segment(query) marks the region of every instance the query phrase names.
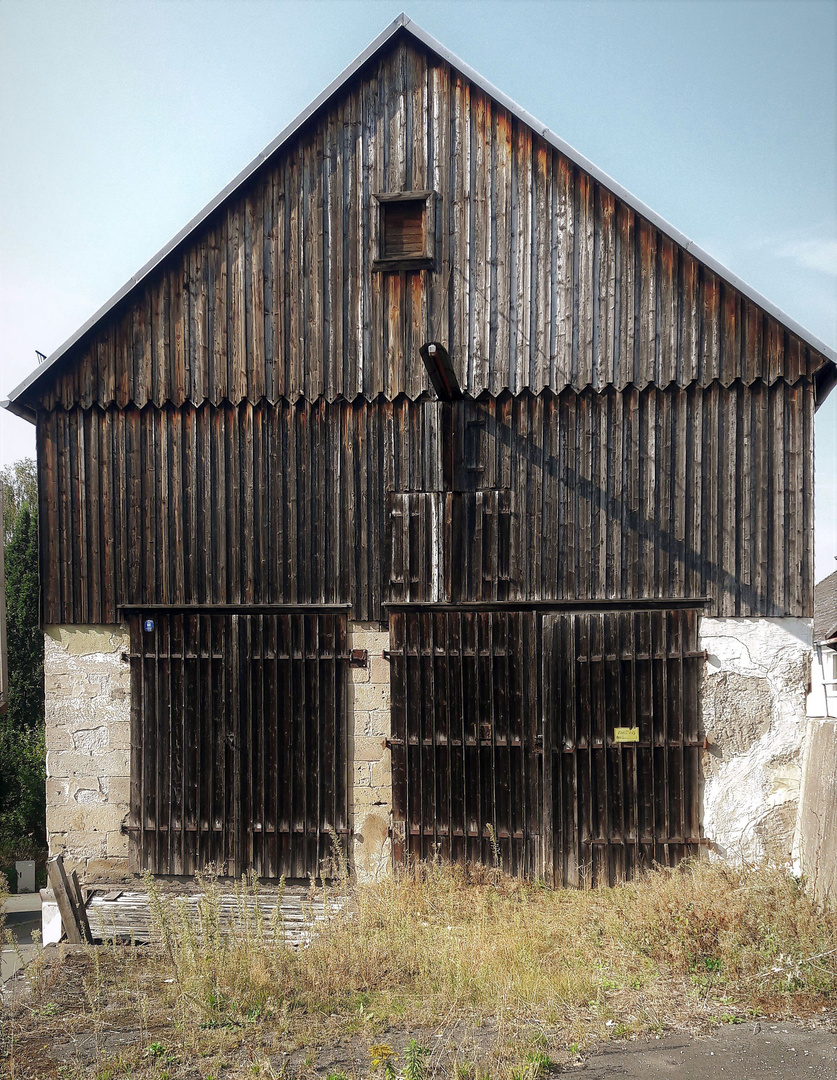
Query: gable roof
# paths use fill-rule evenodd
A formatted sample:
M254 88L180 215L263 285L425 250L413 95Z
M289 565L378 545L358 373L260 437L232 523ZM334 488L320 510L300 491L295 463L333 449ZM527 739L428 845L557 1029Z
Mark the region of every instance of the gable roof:
M823 400L837 380L837 351L820 340L738 277L638 199L447 49L408 17L403 12L252 161L68 339L14 389L2 406L31 420L31 410L23 399L76 345L122 301L136 290L161 263L197 231L213 212L235 193L374 57L386 47L397 34L406 34L435 54L568 159L723 280L774 318L829 362L818 374L818 401Z
M831 640L837 637L837 570L814 587L814 616L813 633L814 641L820 641Z

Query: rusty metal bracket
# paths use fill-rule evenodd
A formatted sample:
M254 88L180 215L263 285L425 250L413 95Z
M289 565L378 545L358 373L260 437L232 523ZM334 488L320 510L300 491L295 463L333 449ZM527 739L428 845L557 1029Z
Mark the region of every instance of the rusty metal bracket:
M364 668L368 667L368 649L352 649L349 658L350 666L360 668Z

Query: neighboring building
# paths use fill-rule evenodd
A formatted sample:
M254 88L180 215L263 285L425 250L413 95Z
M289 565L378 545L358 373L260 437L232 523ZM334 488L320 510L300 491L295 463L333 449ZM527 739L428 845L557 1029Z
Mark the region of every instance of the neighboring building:
M402 16L245 171L10 397L9 408L37 424L47 711L49 843L92 877L144 867L161 874L189 874L209 861L272 878L316 873L336 831L363 875L410 856L491 860L495 843L506 869L567 883L612 880L654 860L671 863L709 843L725 856L789 858L798 794L811 656L814 410L836 381L835 353L752 291Z
M793 852L794 871L804 876L808 889L821 903L837 897L837 571L815 586L813 630L814 645L806 732L804 744L803 774L798 819Z
M837 718L837 570L814 587L814 597L813 642L814 648L812 669L811 690L808 700L808 715L812 717Z

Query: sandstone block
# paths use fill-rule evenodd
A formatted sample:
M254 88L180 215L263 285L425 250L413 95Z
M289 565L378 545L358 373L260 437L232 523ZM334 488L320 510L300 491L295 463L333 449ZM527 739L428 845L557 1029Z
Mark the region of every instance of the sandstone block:
M349 633L360 633L365 631L376 632L381 632L381 626L380 622L367 620L366 621L356 620L349 623Z
M368 683L354 686L354 705L356 709L367 711L378 709L389 709L390 703L389 685Z
M353 791L352 805L356 821L359 814L371 806L385 806L388 810L391 803L391 795L387 790L358 786Z
M95 754L109 747L109 732L107 726L103 725L93 728L82 728L72 732L72 737L75 749L91 754Z
M48 841L48 847L50 858L59 854L63 854L66 849L66 835L58 831L49 832Z
M129 858L115 857L107 857L105 858L91 858L86 861L83 879L86 883L120 880L131 874Z
M44 686L46 694L54 694L62 692L72 692L75 683L69 674L56 674L45 667Z
M379 654L375 656L370 655L369 666L370 682L390 684L390 663Z
M364 734L371 736L388 737L391 732L391 715L389 710L381 709L371 710L366 716L367 718Z
M107 840L107 851L108 857L127 857L129 853L129 837L118 830L108 831Z
M69 750L74 749L71 734L65 727L49 724L47 724L45 730L45 737L46 749L49 751Z
M364 761L376 761L380 759L384 753L385 747L382 739L373 737L355 737L352 741L353 745L351 751L355 762Z
M112 805L127 810L130 804L130 793L131 783L130 776L121 776L117 777L107 777L102 779L102 785L107 795L108 802Z
M68 781L70 800L81 803L104 802L106 798L101 782L96 776L72 778Z
M130 775L130 763L129 754L125 751L110 751L93 755L74 751L47 751L47 775L53 777L79 778L83 777L116 776Z
M107 801L107 797L101 789L97 788L96 789L84 787L77 791L74 797L76 802L80 805L85 806L104 805Z
M71 626L50 625L44 628L45 635L52 644L72 656L88 656L92 654L103 654L120 652L127 647L129 638L126 628L121 626Z
M75 857L90 858L102 858L106 853L107 832L79 831L67 831L66 836L66 850Z
M380 656L383 650L389 647L389 634L386 632L361 631L350 634L350 648L366 648L371 658L374 655Z
M131 745L130 738L131 727L130 722L119 721L108 725L110 748L114 750L130 750Z
M370 672L369 667L350 667L350 683L353 685L364 683L368 683L370 680Z
M392 773L391 752L387 751L380 760L373 763L371 769L370 780L371 788L379 790L386 789L391 795L392 781Z
M357 736L368 734L367 730L368 718L368 711L364 710L354 709L350 711L349 726L349 731L350 735Z
M47 827L49 832L56 831L68 833L83 831L86 827L86 809L73 802L47 808Z
M356 824L353 848L353 862L356 875L359 881L373 880L389 872L391 855L391 841L388 834L389 814L374 812L366 815Z
M63 854L64 869L67 874L71 874L74 870L77 873L82 883L85 879L85 871L87 860L83 855L79 856L75 856L66 851Z
M76 834L95 835L101 842L105 833L120 828L124 813L121 808L103 804L71 802L66 805L52 808L49 824L70 836Z
M49 778L46 782L46 795L47 803L52 805L57 806L67 803L69 799L69 782L65 780Z
M370 777L371 763L367 761L355 761L352 765L352 787L370 786Z

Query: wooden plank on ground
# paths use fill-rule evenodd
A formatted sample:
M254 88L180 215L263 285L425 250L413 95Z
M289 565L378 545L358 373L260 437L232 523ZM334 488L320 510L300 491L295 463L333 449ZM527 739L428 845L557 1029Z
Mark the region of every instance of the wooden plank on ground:
M92 943L93 940L87 915L85 898L81 888L77 873L74 869L69 877L69 881L76 904L76 908L79 925L79 929L82 936L88 943Z
M72 944L82 944L82 937L75 900L64 869L62 856L58 855L48 861L47 866L49 883L54 892L68 942Z

